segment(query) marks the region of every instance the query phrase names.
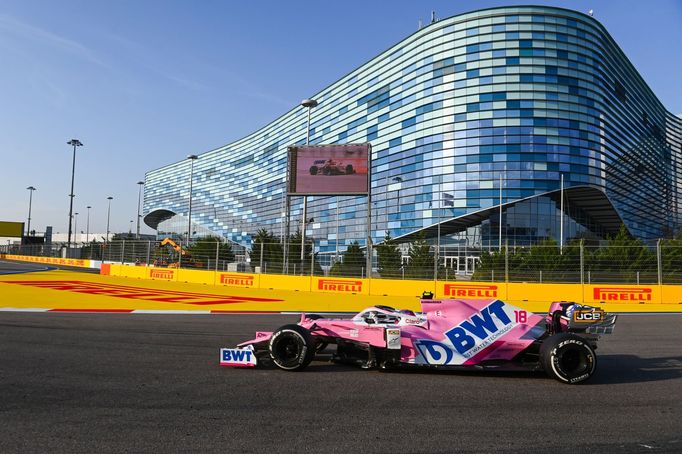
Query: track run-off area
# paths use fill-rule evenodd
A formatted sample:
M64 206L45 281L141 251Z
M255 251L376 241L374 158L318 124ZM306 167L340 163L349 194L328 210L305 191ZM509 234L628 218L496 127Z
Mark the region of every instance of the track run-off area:
M282 301L308 311L335 295L227 288L118 278L60 270L21 272L45 266L3 264L0 280L0 451L5 452L219 452L572 452L681 452L682 444L682 314L629 314L620 316L613 334L603 337L599 345L597 373L590 381L578 386L564 385L539 373L500 373L412 371L379 372L330 363L324 355L303 372L290 373L271 368L237 369L219 367L219 350L253 337L255 331L269 331L298 319L298 315L238 313L258 309L280 312ZM347 304L362 307L377 303L375 298L354 296ZM400 306L405 299L384 297L381 304Z

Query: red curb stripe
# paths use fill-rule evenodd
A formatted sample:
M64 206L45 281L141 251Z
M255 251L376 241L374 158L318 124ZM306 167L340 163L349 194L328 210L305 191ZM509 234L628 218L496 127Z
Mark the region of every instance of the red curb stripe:
M68 309L58 308L56 309L50 309L46 312L72 312L93 313L130 313L134 311L131 309Z

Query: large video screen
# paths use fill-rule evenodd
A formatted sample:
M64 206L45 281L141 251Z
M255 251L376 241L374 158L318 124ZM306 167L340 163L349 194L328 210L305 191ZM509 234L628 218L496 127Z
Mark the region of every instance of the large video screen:
M368 175L370 144L345 144L343 145L331 145L301 146L289 147L289 195L366 195L368 191Z

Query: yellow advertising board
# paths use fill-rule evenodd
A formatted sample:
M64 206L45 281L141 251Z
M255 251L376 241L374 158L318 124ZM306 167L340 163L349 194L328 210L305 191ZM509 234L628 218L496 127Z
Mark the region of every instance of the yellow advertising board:
M86 259L76 259L53 257L25 256L21 255L3 254L2 257L9 260L25 261L28 262L66 266L81 267L89 268L91 265L90 260Z
M0 221L0 237L19 237L19 238L23 236L24 226L24 222L16 222Z
M618 307L646 304L682 304L682 285L664 285L577 284L519 283L457 281L430 281L350 278L342 277L295 276L162 268L116 265L102 267L102 273L117 276L168 281L174 281L240 288L267 289L323 293L351 297L355 295L386 297L420 297L424 291L433 292L436 299L499 299L515 304L542 307L553 301L572 301L588 305ZM81 262L88 266L87 261L50 258L57 264L80 266L75 264ZM48 258L32 257L36 261L48 260Z

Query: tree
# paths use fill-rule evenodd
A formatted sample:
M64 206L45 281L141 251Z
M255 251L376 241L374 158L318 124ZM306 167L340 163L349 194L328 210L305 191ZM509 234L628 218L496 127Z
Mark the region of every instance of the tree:
M606 277L613 282L636 282L637 272L655 274L657 265L656 254L645 245L642 241L631 236L623 224L620 229L617 234L608 237L608 245L599 249L592 254L586 257L586 269L593 273L601 274L601 280Z
M347 250L342 253L342 261L334 264L330 272L331 275L338 276L358 277L365 276L366 257L364 252L360 247L359 243L355 241L348 246Z
M429 244L426 241L424 233L420 232L409 248L409 263L406 268L406 275L412 278L422 279L429 278L433 278L434 266L434 255Z
M277 273L282 271L283 255L283 249L279 239L270 232L264 229L259 229L254 237L251 252L251 262L253 266L262 266L261 272L266 272ZM262 252L262 262L261 259L261 250Z
M300 231L298 231L290 236L288 248L289 252L288 260L289 266L289 272L294 272L294 266L295 268L295 274L310 274L311 256L313 252L313 246L312 241L310 242L306 241L305 246L303 260L301 260L301 246L302 236ZM315 273L322 274L322 270L316 260L315 263Z
M185 248L191 259L187 260L192 262L197 266L205 266L210 260L215 261L217 252L219 260L229 263L235 261L235 257L231 243L227 242L223 238L216 236L207 236L196 239L193 244ZM183 261L185 260L183 255Z
M661 258L663 283L670 284L677 284L682 283L682 231L681 229L675 239L667 240L661 242Z
M376 246L377 252L378 271L382 278L392 278L401 276L402 260L402 254L396 241L391 237L389 232L387 232L383 242Z

